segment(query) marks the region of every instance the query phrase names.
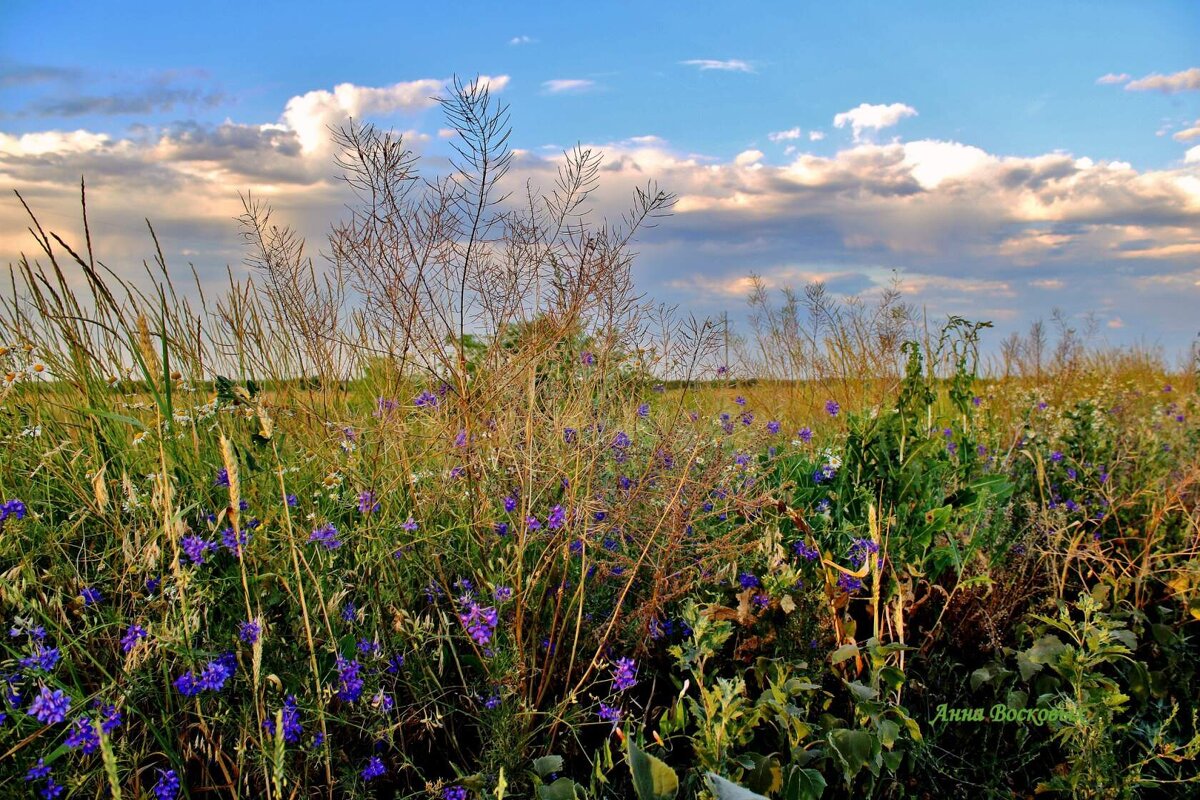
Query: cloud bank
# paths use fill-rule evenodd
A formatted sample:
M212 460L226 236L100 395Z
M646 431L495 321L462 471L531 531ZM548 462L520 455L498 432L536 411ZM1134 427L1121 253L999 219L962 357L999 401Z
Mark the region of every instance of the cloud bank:
M727 158L687 152L654 135L591 144L606 154L595 210L616 219L634 187L653 179L679 196L675 215L645 236L635 274L645 292L704 314L740 310L752 270L774 288L822 279L834 293L872 293L896 280L909 299L935 316L952 313L995 320L1001 328L1020 326L1058 304L1073 313L1097 311L1115 337L1152 331L1174 347L1190 339L1200 288L1200 144L1169 168L1139 171L1128 164L1059 152L1022 156L992 153L969 143L931 138L875 143L862 138L917 114L909 105L862 105L836 116L834 126L850 129L854 139L835 152L810 153L799 128L765 135L794 149L780 159L751 148ZM175 267L194 262L203 280L220 283L227 263L238 273L242 255L233 220L241 211L238 193L248 191L273 202L278 215L311 236L313 253L346 198L336 174L327 130L350 117L400 119L409 144L431 158L427 171L436 168L448 132L433 108L447 81L423 79L376 87L342 84L293 96L271 121L186 122L116 134L82 129L0 134L0 185L19 188L49 227L78 240L78 176L87 175L93 240L102 260L123 275L137 275L149 250L143 219L149 215ZM561 159L533 146L514 155L510 186L550 186ZM0 200L0 261L13 261L32 246L19 203ZM509 77L485 77L495 92L506 88Z

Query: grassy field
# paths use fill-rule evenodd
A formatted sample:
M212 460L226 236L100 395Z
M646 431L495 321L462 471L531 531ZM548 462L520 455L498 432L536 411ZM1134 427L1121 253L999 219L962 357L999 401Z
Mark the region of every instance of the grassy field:
M1146 353L1097 350L1067 331L1053 348L1036 332L981 360L989 331L965 320L924 323L894 295L873 304L834 302L818 286L773 308L765 292L754 299L755 323L737 339L711 323L677 319L632 294L629 243L638 226L670 206L653 186L638 194L623 227L589 226L573 215L596 175L590 154L575 153L553 195L534 198L529 217L496 206L488 98L464 87L448 110L467 141L457 180L412 189L399 143L367 127L342 133L363 204L331 238L332 277L311 270L293 233L270 225L267 208L248 202L244 223L256 273L214 297L175 291L181 272L159 261L134 288L96 261L85 235L75 244L32 226L42 251L15 268L1 323L0 612L8 629L0 656L0 795L118 797L748 798L885 797L1190 797L1197 787L1200 599L1200 412L1195 375Z

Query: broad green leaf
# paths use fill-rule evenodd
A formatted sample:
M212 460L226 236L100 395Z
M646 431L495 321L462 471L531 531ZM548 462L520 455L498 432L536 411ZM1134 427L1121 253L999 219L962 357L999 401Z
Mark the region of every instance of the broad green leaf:
M538 776L544 778L552 773L561 772L563 768L564 762L563 757L556 755L549 755L535 759L533 763L534 769Z
M676 773L660 759L643 751L637 746L631 733L626 733L627 753L635 790L640 800L671 800L677 795L679 783Z
M858 646L855 644L846 644L836 649L830 656L831 664L838 664L858 654Z
M818 770L794 767L789 773L782 792L783 800L820 800L826 788L826 782L822 774Z
M547 785L538 787L538 793L541 800L575 800L578 796L577 786L570 778L562 777Z
M873 762L879 740L869 731L844 729L831 730L828 738L832 749L841 765L846 783L849 785L860 770Z

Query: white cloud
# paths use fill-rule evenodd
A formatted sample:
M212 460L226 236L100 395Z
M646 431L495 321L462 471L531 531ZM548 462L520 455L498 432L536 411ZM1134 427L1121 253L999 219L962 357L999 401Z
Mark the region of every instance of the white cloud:
M732 71L750 73L754 71L751 65L746 61L735 59L726 60L704 59L692 59L679 62L685 65L694 66L703 71L711 70L726 71Z
M862 103L857 107L848 111L839 113L834 118L834 127L842 128L848 125L852 128L853 137L857 141L861 139L861 135L864 130L878 130L895 125L904 118L917 115L916 109L902 103L894 103L887 105Z
M873 292L886 285L892 268L902 270L904 289L933 313L956 313L1000 320L1044 314L1049 298L1080 312L1115 299L1130 330L1167 334L1190 320L1200 277L1195 265L1200 243L1200 143L1171 168L1135 170L1129 164L1058 153L1012 158L960 142L929 139L881 144L857 141L826 157L795 150L784 165L769 163L758 149L719 159L678 149L660 137L647 135L585 145L604 153L604 177L594 197L597 212L617 218L633 188L652 178L680 197L675 216L647 236L639 288L673 302L685 297L702 314L743 293L745 273L761 270L775 287L819 277L844 292ZM232 218L240 213L238 192L247 190L275 202L279 218L319 238L345 201L326 145L303 146L328 121L352 112L367 117L428 108L424 97L445 92L444 81L413 82L406 91L353 87L299 95L275 122L244 120L216 126L193 125L120 136L88 131L50 131L0 136L0 185L18 187L59 231L69 232L77 213L79 174L87 175L94 242L109 264L140 264L146 250L142 217L151 216L172 264L196 263L199 274L216 278L242 258ZM535 150L514 157L511 186L551 186L562 157ZM0 200L0 264L31 247L22 210ZM806 252L807 267L783 269L798 252ZM405 136L419 150L427 133L412 129ZM428 134L444 136L450 131L429 120Z
M758 150L752 149L741 152L735 157L734 162L737 166L748 167L756 164L763 158L764 154Z
M814 130L809 132L808 136L810 140L815 142L823 140L825 137L825 133L821 131Z
M1177 132L1173 135L1173 138L1178 141L1188 141L1196 138L1200 138L1200 120L1197 120L1191 127Z
M911 141L904 144L904 162L909 168L912 175L924 189L935 189L944 181L965 176L986 165L993 163L995 159L979 148L955 142L928 140Z
M550 94L575 93L585 92L594 89L596 85L595 81L584 79L554 79L546 81L542 84L544 91Z
M398 83L384 87L368 87L347 83L337 85L331 90L315 90L292 98L287 102L281 118L281 123L296 133L305 152L314 152L324 149L329 141L329 128L338 126L350 117L383 116L398 113L415 113L431 108L445 89L446 80L424 79ZM478 79L493 91L503 90L509 81L509 76L482 76Z
M1109 73L1102 76L1096 80L1096 84L1103 85L1121 84L1130 80L1131 76L1126 73Z
M783 141L787 141L799 139L802 134L800 127L794 127L788 130L773 132L768 134L769 141L777 143Z
M108 135L81 130L70 132L56 131L34 132L17 136L0 132L0 154L17 158L53 154L80 153L102 149L112 141Z
M521 36L516 36L510 39L508 43L511 46L517 46L535 43L537 42L537 40L527 35L519 35Z
M1126 91L1159 91L1170 94L1179 92L1200 90L1200 67L1194 67L1183 71L1167 75L1155 73L1129 82L1124 87Z

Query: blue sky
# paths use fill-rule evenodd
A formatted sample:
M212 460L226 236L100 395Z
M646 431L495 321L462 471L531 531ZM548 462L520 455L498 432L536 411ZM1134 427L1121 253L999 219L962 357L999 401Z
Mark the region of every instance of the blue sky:
M70 226L72 184L86 172L111 261L145 256L137 228L149 215L182 258L215 275L240 262L232 224L239 189L275 190L281 211L315 234L338 212L328 152L312 143L313 132L351 110L406 131L422 153L444 153L437 110L422 101L451 75L489 75L512 112L514 146L531 154L521 162L533 176L577 140L608 151L616 190L653 177L681 195L680 211L645 240L637 279L649 293L705 313L743 308L744 274L754 270L776 287L820 278L846 290L871 291L896 269L911 299L935 312L994 317L1002 333L1060 306L1074 316L1096 311L1104 336L1115 343L1158 342L1178 350L1195 334L1200 276L1200 4L1192 3L627 3L591 6L498 3L339 5L295 2L240 4L53 3L9 2L0 7L0 186L23 189L55 221ZM0 200L0 261L27 247L18 207Z

